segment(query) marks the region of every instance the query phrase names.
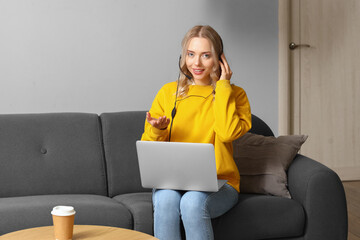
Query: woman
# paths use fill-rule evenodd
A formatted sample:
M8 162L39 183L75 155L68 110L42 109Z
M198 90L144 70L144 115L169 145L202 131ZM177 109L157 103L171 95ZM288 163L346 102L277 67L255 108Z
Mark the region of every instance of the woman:
M225 213L237 203L240 183L240 178L238 170L233 158L232 141L246 133L251 127L251 117L250 106L245 91L241 88L230 84L232 72L224 55L222 41L217 32L209 26L196 26L188 31L182 42L182 52L180 62L180 75L178 81L165 84L156 95L150 110L146 115L145 130L142 136L142 140L149 141L164 141L210 143L214 144L218 179L225 179L229 181L217 192L182 191L154 189L153 193L154 215L154 235L161 240L174 240L181 239L180 218L183 222L187 240L214 239L211 222L211 218L217 217Z

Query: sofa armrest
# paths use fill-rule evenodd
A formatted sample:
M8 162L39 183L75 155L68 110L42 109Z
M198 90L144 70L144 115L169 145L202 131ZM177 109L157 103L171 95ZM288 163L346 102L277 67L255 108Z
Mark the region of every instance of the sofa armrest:
M290 193L293 199L301 203L304 209L306 217L306 223L304 231L304 240L326 239L329 240L346 240L348 232L348 224L346 198L342 182L336 173L322 164L302 155L298 154L288 169L288 185Z

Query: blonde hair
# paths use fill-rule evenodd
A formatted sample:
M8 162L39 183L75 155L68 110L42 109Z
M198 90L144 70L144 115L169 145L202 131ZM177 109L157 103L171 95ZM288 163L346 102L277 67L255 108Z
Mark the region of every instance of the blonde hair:
M213 56L219 56L214 58L215 65L214 63L213 71L210 75L211 80L211 84L215 90L216 81L219 79L220 72L219 69L220 68L219 61L220 56L223 52L223 45L222 40L218 33L211 27L207 25L203 26L204 25L197 25L192 28L187 32L182 41L182 50L180 63L180 67L182 71L180 71L178 91L178 96L182 97L186 96L190 85L194 83L185 76L186 75L193 76L187 68L185 59L186 59L187 50L189 43L192 38L198 37L205 38L209 40L211 44L211 51Z

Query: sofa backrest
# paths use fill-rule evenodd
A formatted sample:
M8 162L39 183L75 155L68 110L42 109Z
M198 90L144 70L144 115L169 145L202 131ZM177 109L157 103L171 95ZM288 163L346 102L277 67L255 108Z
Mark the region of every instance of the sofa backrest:
M46 114L16 114L0 115L0 197L7 197L52 194L90 194L107 195L107 190L105 164L102 147L101 128L98 115L81 113L50 113Z
M119 194L149 191L151 190L142 188L137 157L136 146L136 140L140 140L143 132L146 114L146 111L130 111L128 112L104 113L100 115L102 125L105 157L107 165L108 183L109 196L112 197Z
M16 114L0 115L0 197L8 197L53 194L93 194L115 196L119 194L148 191L152 190L142 188L137 158L135 141L140 139L144 129L145 115L146 111L133 111L129 112L104 113L99 116L95 114L81 113ZM267 136L273 136L271 129L259 118L252 115L252 128L250 132Z
M275 136L270 128L263 120L256 116L252 114L252 128L248 131L254 134L257 134L265 136Z

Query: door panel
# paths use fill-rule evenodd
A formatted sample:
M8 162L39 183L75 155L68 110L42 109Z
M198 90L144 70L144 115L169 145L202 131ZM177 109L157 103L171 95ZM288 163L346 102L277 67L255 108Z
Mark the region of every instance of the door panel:
M309 138L302 148L301 153L315 159L336 171L342 180L360 180L360 49L360 1L356 0L292 0L290 6L290 40L298 44L309 44L311 47L299 47L294 50L290 51L291 70L290 78L291 86L291 114L290 118L291 134L308 134Z

